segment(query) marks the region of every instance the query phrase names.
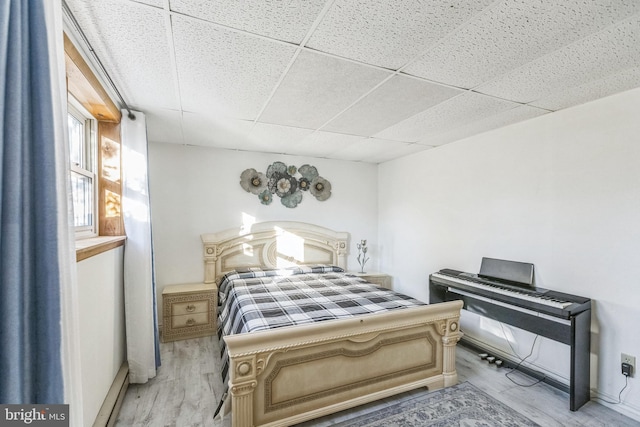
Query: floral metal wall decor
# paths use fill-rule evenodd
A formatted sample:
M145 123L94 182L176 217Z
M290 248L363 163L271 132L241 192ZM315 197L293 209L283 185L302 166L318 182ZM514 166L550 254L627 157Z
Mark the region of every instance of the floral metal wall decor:
M318 201L326 201L331 195L331 183L319 175L316 167L306 164L298 168L292 165L288 167L285 163L277 161L268 166L266 175L251 168L244 170L240 177L240 184L245 191L257 195L262 204L268 205L272 202L274 194L281 198L281 203L288 208L295 208L302 200L303 192L310 192Z

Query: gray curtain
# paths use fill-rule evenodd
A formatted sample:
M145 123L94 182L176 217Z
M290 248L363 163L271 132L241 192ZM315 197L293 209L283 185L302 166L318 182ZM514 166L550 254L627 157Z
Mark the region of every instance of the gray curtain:
M0 249L0 311L2 319L0 330L0 403L63 403L64 392L61 362L61 343L60 276L58 240L68 236L59 236L58 221L59 209L55 186L67 184L56 180L55 132L50 71L50 60L48 50L43 0L0 0Z

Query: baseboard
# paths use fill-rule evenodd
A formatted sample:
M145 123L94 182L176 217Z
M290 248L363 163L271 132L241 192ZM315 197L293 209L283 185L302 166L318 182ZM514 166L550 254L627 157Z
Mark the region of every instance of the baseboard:
M109 427L114 426L129 384L129 372L128 363L125 361L119 370L107 394L94 423L92 427Z
M511 356L495 348L468 336L464 336L460 341L460 345L478 353L486 352L499 357L505 362L503 366L512 368L517 367L517 369L535 379L539 379L560 390L569 393L569 386L564 378L553 378L551 373L545 372L542 368L532 365L535 368L530 367L518 366L518 362ZM590 389L591 395L591 399L598 403L637 421L640 421L640 410L636 407L624 402L618 403L612 403L617 400L618 396L612 396L601 393L594 389Z
M617 403L616 402L618 399L618 395L614 396L602 393L592 389L592 399L598 403L624 415L636 421L640 421L640 408L632 405L624 401Z

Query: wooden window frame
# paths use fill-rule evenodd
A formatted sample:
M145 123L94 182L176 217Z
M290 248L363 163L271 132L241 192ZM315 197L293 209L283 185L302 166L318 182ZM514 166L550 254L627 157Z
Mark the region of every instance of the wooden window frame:
M121 151L122 153L120 130L121 113L98 79L85 59L65 32L64 42L67 89L68 94L74 97L97 121L97 167L95 173L97 184L96 188L97 210L94 219L97 229L97 236L76 240L76 259L79 261L124 244L126 238L120 205L122 194Z

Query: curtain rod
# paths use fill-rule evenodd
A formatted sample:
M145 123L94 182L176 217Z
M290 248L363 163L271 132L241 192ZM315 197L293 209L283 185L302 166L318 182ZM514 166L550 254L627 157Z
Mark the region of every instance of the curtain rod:
M126 102L112 79L83 31L75 17L71 11L65 0L62 0L62 5L65 13L71 21L80 35L92 55L99 66L103 74L106 78L120 100L125 109L128 111L128 119L135 120L136 118L132 111Z

